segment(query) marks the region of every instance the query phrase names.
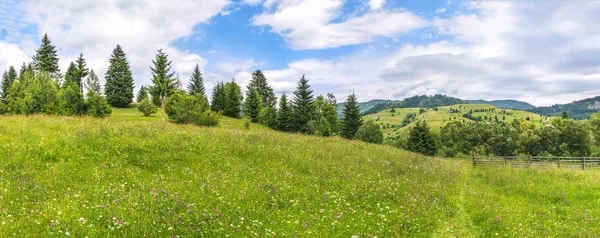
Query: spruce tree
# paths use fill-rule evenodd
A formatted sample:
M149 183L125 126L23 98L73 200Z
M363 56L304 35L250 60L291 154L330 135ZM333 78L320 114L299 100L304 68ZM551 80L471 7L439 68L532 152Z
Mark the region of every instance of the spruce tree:
M83 80L87 77L89 73L89 69L87 67L86 61L83 57L83 54L80 54L80 55L76 61L75 81L79 87L80 90L83 94Z
M126 107L133 101L134 93L133 95L134 84L129 64L127 61L126 56L120 45L117 45L113 51L110 60L110 64L105 76L106 83L105 86L105 91L106 99L111 106L116 107Z
M41 40L42 44L33 57L33 67L36 71L41 72L45 72L49 73L53 77L60 77L59 60L57 53L56 47L52 45L51 41L46 33Z
M267 80L261 70L257 70L252 73L252 78L247 88L247 95L251 88L252 89L256 90L261 98L263 108L271 107L275 108L277 98L274 93L272 87L268 86Z
M284 92L280 99L279 105L279 109L277 113L277 129L281 130L282 131L289 131L291 121L290 123L291 110L289 106L288 107L288 102L287 97L285 93Z
M353 92L347 99L345 104L345 108L343 110L344 117L341 129L340 134L343 138L350 139L354 138L356 133L362 124L362 119L360 114L360 110L355 93Z
M226 96L225 88L223 82L217 82L215 86L213 87L211 105L211 109L216 112L223 112L225 108Z
M206 97L205 90L202 73L201 72L198 64L197 63L192 73L190 80L190 82L187 88L190 95L201 95L202 97Z
M417 122L415 126L411 128L407 144L407 149L414 152L420 153L426 155L435 155L437 152L437 144L433 137L427 124L424 120L420 122Z
M64 78L64 82L62 83L62 87L67 87L75 85L79 85L77 83L77 70L76 65L72 62L71 62L65 74Z
M243 99L240 86L235 82L235 79L232 79L232 81L225 84L224 88L226 97L225 102L225 107L223 111L223 115L230 117L236 118L240 117L242 101Z
M163 52L161 48L156 55L156 59L152 61L154 66L155 67L150 67L153 77L153 85L150 89L150 93L152 97L155 104L161 105L162 113L162 120L165 121L165 105L164 105L166 98L174 94L177 88L178 80L174 76L176 72L171 72L171 61L168 60L168 55Z
M570 117L567 111L563 109L562 113L561 114L561 118L564 119L569 119Z
M262 108L262 100L259 93L256 89L250 87L249 91L246 96L246 100L244 103L244 112L246 116L250 118L253 123L259 122L258 121L259 114Z
M293 92L294 96L292 100L292 122L290 128L291 131L299 131L307 134L310 130L308 126L309 122L315 119L315 101L312 90L304 74L298 83L296 90Z
M102 90L99 79L94 70L91 70L84 84L85 88L86 89L88 98L92 96L102 96Z
M144 99L148 99L149 101L149 90L147 86L143 85L142 85L139 90L136 97L136 101L137 103L141 103Z
M8 71L5 71L2 78L2 82L0 84L0 101L5 101L8 95L8 91L12 85L17 79L17 73L14 67L10 66Z

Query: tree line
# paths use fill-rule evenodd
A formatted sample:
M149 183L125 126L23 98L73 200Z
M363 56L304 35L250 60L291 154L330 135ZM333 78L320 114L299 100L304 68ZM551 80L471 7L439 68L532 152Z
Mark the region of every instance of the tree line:
M284 92L278 100L262 71L257 70L252 73L252 78L243 95L241 88L234 79L228 82L218 82L213 89L210 102L204 85L204 76L196 63L186 90L182 89L178 74L172 69L168 54L159 49L150 67L152 75L152 85L141 85L135 96L132 72L124 50L118 44L113 50L109 60L109 67L104 75L105 83L103 88L96 73L88 68L82 53L75 62L70 64L64 75L60 72L56 47L51 42L47 34L43 35L41 45L29 64L24 63L19 73L12 66L4 72L0 86L0 114L18 114L89 115L97 117L105 117L111 114L111 107L122 108L129 107L136 98L137 109L146 117L161 111L162 121L168 119L177 123L191 123L204 126L214 126L218 124L221 117L246 118L254 123L259 123L277 130L325 136L339 135L348 139L359 139L374 143L382 143L383 135L378 125L371 121L363 122L355 93L348 95L343 113L345 118L339 119L337 115L337 101L333 94L315 96L307 78L303 75L298 82L290 100Z
M511 124L500 121L482 121L475 123L467 123L459 121L452 121L445 125L438 134L432 132L425 121L418 122L410 130L408 138L401 138L393 143L397 146L408 150L428 155L436 155L450 157L464 157L474 153L481 155L505 156L514 155L541 156L571 156L575 157L594 156L600 156L600 113L596 113L587 121L579 121L571 118L563 113L562 117L556 117L537 123L527 120L514 120Z

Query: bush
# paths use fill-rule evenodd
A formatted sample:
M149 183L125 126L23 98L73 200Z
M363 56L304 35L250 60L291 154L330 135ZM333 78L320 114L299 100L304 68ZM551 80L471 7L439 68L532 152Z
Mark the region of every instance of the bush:
M250 129L251 122L251 118L246 116L243 120L245 130L246 129Z
M165 110L170 119L177 123L192 123L203 126L214 126L218 125L221 116L215 112L211 111L208 102L204 97L198 96L176 94L170 97L165 103Z
M355 135L355 139L356 139L370 143L379 144L383 143L383 134L378 124L370 120L361 125Z
M143 99L139 103L137 107L138 111L142 112L143 113L145 117L147 117L151 115L156 113L158 110L158 108L147 98Z
M106 99L104 97L96 95L93 95L88 98L87 102L88 114L91 116L99 118L103 118L109 116L112 112L112 110Z

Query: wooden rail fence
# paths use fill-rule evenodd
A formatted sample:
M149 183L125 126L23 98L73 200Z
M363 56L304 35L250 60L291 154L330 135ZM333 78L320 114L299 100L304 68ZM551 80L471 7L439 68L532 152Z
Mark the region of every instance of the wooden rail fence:
M473 166L498 166L522 168L527 167L547 167L570 168L586 169L591 168L600 168L600 157L563 157L541 156L478 156L473 153L472 158Z

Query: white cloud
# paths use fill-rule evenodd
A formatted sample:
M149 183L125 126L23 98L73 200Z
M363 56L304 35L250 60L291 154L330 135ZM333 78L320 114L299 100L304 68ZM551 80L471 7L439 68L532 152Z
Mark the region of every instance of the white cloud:
M150 73L148 68L157 50L162 47L170 56L174 69L178 71L182 80L186 81L192 68L197 62L203 67L207 62L198 55L180 51L169 45L173 40L193 34L193 27L197 24L206 22L221 11L230 2L226 0L205 0L201 1L187 0L166 1L138 0L125 1L119 0L93 0L81 1L59 0L54 1L34 0L25 0L21 5L26 12L27 20L37 24L40 34L48 33L54 45L60 47L61 65L64 72L69 62L82 52L88 61L88 65L97 71L99 75L104 75L108 64L108 60L115 45L120 44L126 53L134 74L136 85L150 84Z
M19 70L23 62L28 62L31 58L23 52L18 45L4 42L0 42L0 71L7 70L10 66L14 66L16 70Z
M437 14L441 13L444 13L448 10L445 8L439 8L437 9L436 9L435 13L439 13Z
M391 10L370 11L360 16L352 16L340 22L331 22L338 18L344 2L340 0L283 0L279 1L267 1L264 5L269 8L277 4L274 10L265 12L252 18L252 24L260 26L267 25L271 27L272 31L282 35L290 46L295 49L315 49L334 48L339 46L360 44L372 41L378 37L393 37L426 26L427 22L411 12L399 9Z
M369 3L370 9L373 10L377 10L382 8L385 3L385 0L370 0Z
M566 103L579 99L600 95L600 30L595 26L600 20L600 2L580 2L573 4L566 2L555 2L542 6L528 2L484 2L472 2L468 14L460 14L443 19L435 19L434 23L440 34L449 36L452 40L448 40L423 44L403 44L395 46L396 51L381 48L345 55L329 60L309 59L292 62L285 68L265 71L266 76L277 84L286 83L286 87L277 88L290 92L302 73L306 73L318 95L331 90L342 99L350 90L355 90L361 100L384 98L401 99L412 95L441 93L466 99L514 99L527 101L536 105L548 105L556 103Z

